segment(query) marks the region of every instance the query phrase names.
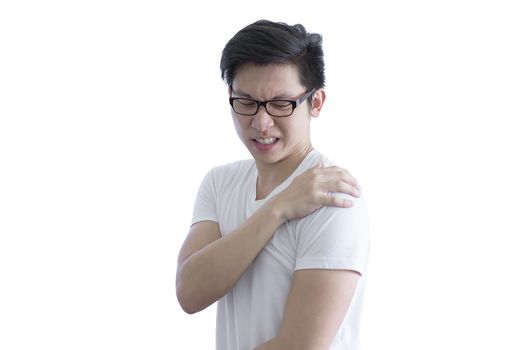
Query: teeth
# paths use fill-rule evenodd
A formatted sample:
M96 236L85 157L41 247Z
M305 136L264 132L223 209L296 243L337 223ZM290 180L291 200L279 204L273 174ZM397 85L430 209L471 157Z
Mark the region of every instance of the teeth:
M256 139L257 142L263 144L271 144L275 142L276 142L277 139L273 137L272 138L258 139Z

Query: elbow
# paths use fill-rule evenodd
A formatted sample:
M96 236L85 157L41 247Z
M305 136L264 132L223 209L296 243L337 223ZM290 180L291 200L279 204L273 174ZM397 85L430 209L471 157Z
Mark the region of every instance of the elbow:
M187 313L188 314L194 314L201 310L199 310L191 305L192 304L185 304L179 301L181 307L183 311Z
M203 310L206 307L201 307L193 303L185 301L181 301L179 298L179 303L182 309L182 310L188 314L194 314Z
M180 270L178 271L176 283L176 293L179 304L186 314L193 314L201 311L205 309L215 301L198 282L195 282L195 278L189 278L188 274Z
M197 308L194 302L192 302L191 298L188 294L190 293L185 292L181 287L177 286L177 293L176 291L178 301L180 306L181 306L182 310L188 314L192 314L196 313L201 310Z
M180 307L181 305L182 310L188 314L194 314L201 310L199 310L199 309L189 302L179 297L178 296L178 300Z
M189 314L193 314L199 311L195 307L191 297L192 293L188 288L187 279L185 282L183 276L181 269L181 265L177 271L176 282L176 294L178 302L183 311Z
M195 294L179 285L177 285L176 291L177 297L179 304L184 312L188 314L194 314L205 309L207 305L203 306L198 301L195 297Z

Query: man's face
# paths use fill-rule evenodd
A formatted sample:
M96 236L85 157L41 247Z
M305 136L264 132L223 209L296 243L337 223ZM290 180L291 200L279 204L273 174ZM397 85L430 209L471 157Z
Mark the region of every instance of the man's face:
M322 102L314 104L312 109L308 102L304 100L293 112L289 117L274 117L268 114L265 108L261 106L255 116L246 116L240 115L231 110L234 124L238 135L256 161L266 164L273 164L291 157L302 157L311 149L310 134L310 117L318 115ZM288 64L257 65L248 63L238 67L232 86L231 97L244 97L259 101L276 100L295 100L305 93L306 89L299 81L298 73L294 65ZM320 92L323 97L323 91Z

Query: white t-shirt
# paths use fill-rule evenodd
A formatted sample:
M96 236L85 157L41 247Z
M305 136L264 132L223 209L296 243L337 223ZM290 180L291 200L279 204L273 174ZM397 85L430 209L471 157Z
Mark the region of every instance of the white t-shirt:
M261 343L275 337L280 327L294 272L301 269L344 269L358 271L362 275L346 316L329 349L357 350L359 342L359 324L365 285L369 244L367 211L363 198L351 198L355 205L350 208L323 207L301 219L289 221L280 226L271 239L231 290L217 302L216 350L251 350ZM195 204L192 223L208 220L217 222L223 237L239 226L271 197L288 187L293 178L321 162L326 166L334 165L318 151L312 150L287 180L276 188L263 200L256 200L257 169L253 159L240 161L214 168L205 177L200 187Z

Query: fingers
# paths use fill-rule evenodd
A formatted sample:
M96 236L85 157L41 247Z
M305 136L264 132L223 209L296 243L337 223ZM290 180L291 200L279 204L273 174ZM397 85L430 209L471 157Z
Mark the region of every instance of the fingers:
M360 197L360 190L358 187L351 185L346 182L342 181L338 181L335 185L336 190L331 190L327 192L337 192L349 194L351 196L356 197Z
M354 176L346 169L335 166L331 167L325 169L332 172L333 173L339 175L342 180L355 187L359 189L360 189L360 184L359 186L358 182Z
M344 208L349 208L353 206L355 204L350 200L346 199L341 196L331 195L333 194L327 194L324 201L324 205L327 206L337 207Z
M336 192L345 193L354 197L360 197L360 186L352 175L345 169L334 166L331 167L319 169L320 168L314 168L313 172L312 170L313 182L317 184L322 192L326 193L331 192Z
M360 195L360 190L354 186L351 185L341 180L334 180L324 183L320 186L316 190L321 192L320 196L317 194L317 199L321 206L328 206L345 208L349 208L353 206L354 202L346 196L339 194L347 194L353 197L358 198Z
M335 177L359 189L361 189L359 184L355 177L353 177L351 173L346 169L337 166L321 167L320 163L310 170L313 174L317 174L319 176L324 176L327 178L331 178Z

